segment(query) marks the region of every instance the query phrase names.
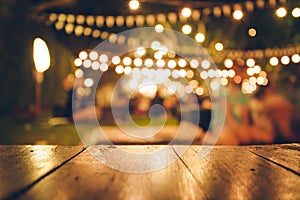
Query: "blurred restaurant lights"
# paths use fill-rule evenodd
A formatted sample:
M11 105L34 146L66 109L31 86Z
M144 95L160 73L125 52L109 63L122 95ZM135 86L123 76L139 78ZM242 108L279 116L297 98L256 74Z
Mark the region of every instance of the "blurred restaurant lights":
M190 8L188 7L184 7L181 11L182 16L183 16L187 18L191 16L192 12Z
M276 11L276 15L280 18L282 18L286 16L287 15L287 11L286 8L282 7L278 8Z
M34 78L35 84L35 116L38 118L41 112L41 87L44 77L44 72L48 69L49 69L51 61L50 58L50 53L47 45L45 41L38 37L34 39L33 44L33 57L35 68L33 71Z
M300 16L300 9L298 6L296 9L295 7L292 11L292 16L295 18L299 18Z
M241 20L242 19L244 15L242 11L240 10L235 10L233 13L233 18L236 20Z
M139 8L140 4L138 0L130 0L129 3L129 8L133 10L137 10Z

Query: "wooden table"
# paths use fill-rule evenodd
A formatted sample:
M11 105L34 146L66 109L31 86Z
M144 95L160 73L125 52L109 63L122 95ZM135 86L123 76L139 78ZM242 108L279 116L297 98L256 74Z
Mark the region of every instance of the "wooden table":
M137 145L111 146L101 145L85 148L78 146L0 146L0 199L56 199L60 200L69 199L171 199L300 199L300 144L284 144L282 145L250 146L217 146L204 158L199 157L200 146L194 145L190 146L183 156L179 157L176 146L166 145ZM162 162L172 156L179 158L172 164L158 171L146 173L129 173L116 170L102 164L95 157L90 154L91 151L100 151L105 156L109 155L118 149L123 149L136 153L155 150L161 148L165 148L169 150L165 157L157 157L153 162ZM136 168L140 167L132 160L128 160L126 164ZM121 157L119 162L124 162Z

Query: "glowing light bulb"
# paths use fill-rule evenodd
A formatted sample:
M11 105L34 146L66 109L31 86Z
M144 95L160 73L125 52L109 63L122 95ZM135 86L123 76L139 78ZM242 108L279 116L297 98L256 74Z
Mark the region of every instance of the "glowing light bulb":
M140 4L138 0L130 0L129 5L130 9L135 10L137 10L138 9Z
M255 37L257 33L255 28L250 28L248 31L249 36L254 37Z
M292 16L295 18L299 18L300 16L300 8L294 8L292 11Z
M270 58L270 59L269 63L273 66L274 66L278 65L279 61L277 57L274 57Z
M283 7L281 7L276 10L276 15L280 18L282 18L286 16L287 14L287 10Z
M181 11L182 16L186 17L186 18L190 17L192 12L190 8L186 7L184 7Z
M200 43L204 42L205 38L205 35L202 33L197 33L195 36L195 40Z
M187 24L182 27L182 32L187 35L191 33L192 31L192 27L189 25Z
M241 20L243 17L243 12L240 10L235 10L233 13L233 18L236 20Z
M222 51L224 47L222 43L219 42L215 44L215 49L218 51Z

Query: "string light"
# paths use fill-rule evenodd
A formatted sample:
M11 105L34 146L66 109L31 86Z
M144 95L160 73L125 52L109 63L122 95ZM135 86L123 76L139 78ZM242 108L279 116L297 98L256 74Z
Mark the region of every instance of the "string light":
M241 20L243 17L243 12L240 10L235 10L233 13L233 18L236 20Z
M200 43L202 43L205 39L205 37L203 33L197 33L195 36L195 40Z
M291 58L292 62L297 63L299 63L300 62L300 58L299 54L294 54Z
M215 44L215 49L218 51L222 51L224 47L222 43L219 42Z
M287 14L287 10L283 7L281 7L276 10L276 15L280 18L282 18L286 16Z
M251 58L249 59L247 59L246 64L248 67L254 67L255 63L255 60Z
M279 61L277 57L272 57L271 59L270 57L269 63L273 66L275 66L279 64Z
M140 4L138 0L130 0L129 5L130 9L135 10L137 10L139 8Z
M226 59L224 62L225 67L228 68L234 67L233 66L233 61L230 59Z
M300 8L296 7L298 8L294 8L292 11L292 16L295 18L299 18L300 16Z
M192 12L190 8L186 7L185 7L181 10L181 14L185 17L187 18L191 16Z
M192 27L189 25L187 24L182 27L182 32L187 35L191 33L192 31Z
M249 36L254 37L255 37L257 33L255 28L250 28L248 31Z
M164 28L161 24L157 24L155 27L155 31L158 33L159 33L163 32Z
M288 65L290 61L290 58L287 56L282 56L281 59L281 63L285 65Z

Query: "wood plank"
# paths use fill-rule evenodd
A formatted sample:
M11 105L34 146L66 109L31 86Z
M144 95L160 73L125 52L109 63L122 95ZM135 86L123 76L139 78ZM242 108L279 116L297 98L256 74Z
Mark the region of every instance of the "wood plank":
M0 146L0 199L3 199L11 197L16 193L20 191L37 180L44 175L55 168L60 165L68 159L75 155L79 152L83 150L83 147L79 147L47 146L38 146L24 145L14 146Z
M20 198L23 199L113 199L194 199L205 198L205 194L182 162L178 159L172 164L158 171L146 173L129 173L116 170L106 166L101 163L87 151L85 151L74 159L67 163L62 167L38 183ZM149 145L142 146L136 145L131 146L117 146L117 148L122 148L129 152L153 152L163 147L168 149L159 156L153 158L152 162L141 163L135 159L123 160L125 159L119 156L120 164L131 165L130 170L138 168L143 168L150 164L155 165L159 165L177 156L174 152L171 146ZM99 145L101 146L90 147L94 154L98 151L100 156L107 158L117 155L118 149L107 146Z
M300 178L295 174L273 163L251 153L247 151L247 147L215 146L209 154L203 158L199 158L200 151L210 147L208 146L192 146L182 157L182 159L197 181L198 185L205 191L208 199L300 199Z
M283 166L288 169L299 175L300 173L300 144L282 144L280 145L276 144L274 145L270 145L264 146L266 145L249 146L247 149L251 152L256 154L266 159L268 159L279 165Z

